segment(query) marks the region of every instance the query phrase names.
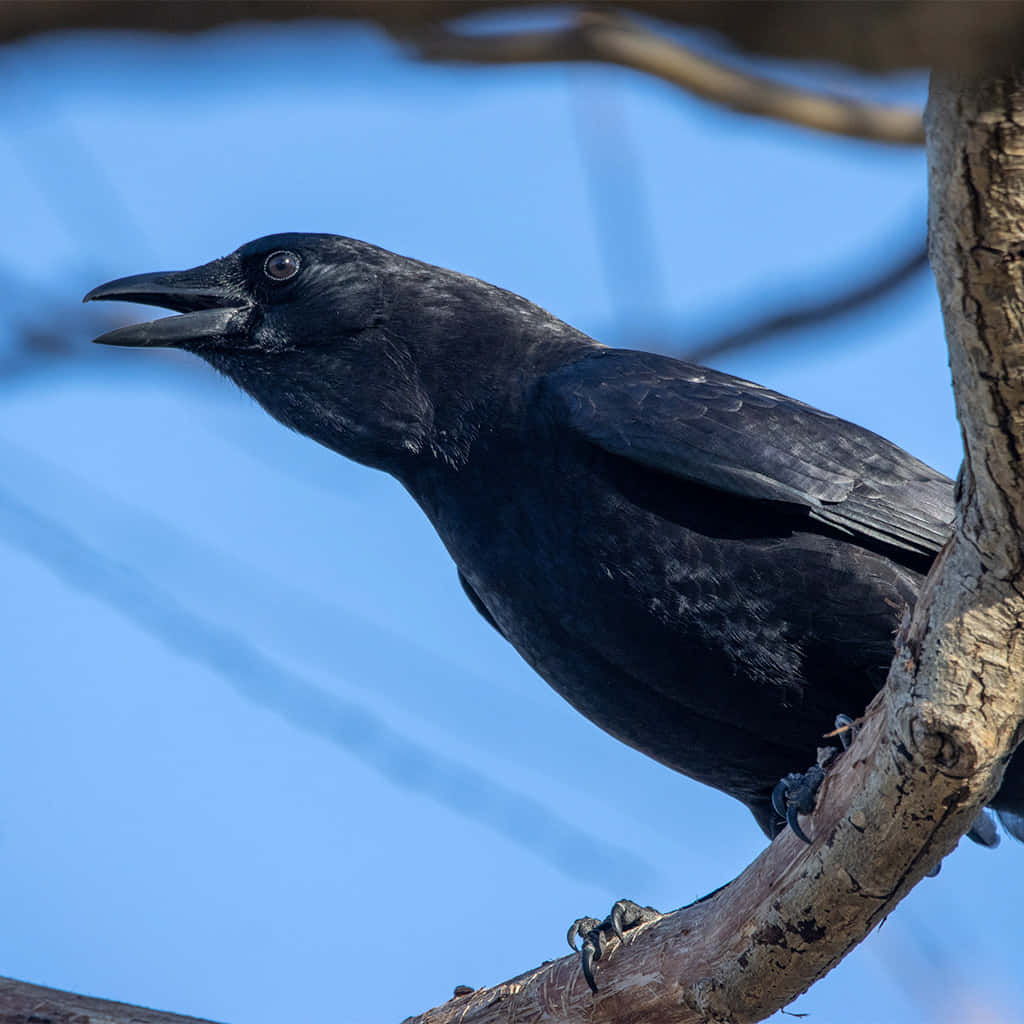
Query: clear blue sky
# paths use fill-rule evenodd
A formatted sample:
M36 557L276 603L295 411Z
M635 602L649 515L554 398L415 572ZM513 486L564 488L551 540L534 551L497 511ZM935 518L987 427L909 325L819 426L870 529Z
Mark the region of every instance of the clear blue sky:
M470 609L442 546L399 485L287 433L207 369L172 355L91 350L85 342L100 318L134 311L76 307L86 288L115 275L196 265L270 231L303 230L349 234L513 288L606 342L676 350L801 294L827 294L911 244L925 210L924 155L831 138L724 113L627 71L579 68L446 69L416 64L370 33L317 25L225 31L190 40L76 35L0 50L8 98L0 118L0 175L5 184L0 360L14 349L15 324L54 329L76 353L0 379L0 552L4 742L0 748L0 974L241 1024L330 1016L343 1024L395 1022L445 1000L455 984L489 985L564 953L564 929L577 915L603 915L618 896L673 909L735 876L764 845L746 809L619 746L563 704ZM791 1007L827 1024L1013 1021L1024 996L1018 953L1024 849L1007 840L993 853L966 844L836 971ZM872 427L952 475L960 459L940 323L931 281L923 277L868 313L717 364ZM830 85L922 101L922 77L876 85L818 71Z

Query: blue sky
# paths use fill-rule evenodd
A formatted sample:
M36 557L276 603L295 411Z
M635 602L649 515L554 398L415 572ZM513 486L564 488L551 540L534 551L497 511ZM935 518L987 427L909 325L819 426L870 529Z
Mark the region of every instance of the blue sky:
M354 1024L396 1021L446 1000L455 984L490 985L563 953L565 927L580 914L603 914L620 895L669 910L734 877L764 845L746 809L618 745L571 710L475 615L437 538L399 485L286 432L204 367L174 355L89 349L88 336L131 309L76 307L87 288L112 276L198 264L268 232L303 229L352 235L516 289L605 342L676 351L794 297L828 294L911 245L925 215L924 154L826 137L717 111L662 84L622 70L575 67L457 69L422 66L370 32L319 25L235 29L186 40L77 35L36 40L0 51L13 98L0 116L0 173L7 184L0 277L7 307L0 357L14 348L16 325L54 328L73 351L0 380L0 558L6 742L0 748L0 974L241 1024L324 1013ZM1007 840L993 853L966 844L840 967L792 1007L828 1024L1010 1020L1024 993L1016 955L1021 847ZM924 276L863 315L716 363L862 423L953 475L960 452L934 287ZM832 87L923 102L923 77L876 84L820 68L808 74Z

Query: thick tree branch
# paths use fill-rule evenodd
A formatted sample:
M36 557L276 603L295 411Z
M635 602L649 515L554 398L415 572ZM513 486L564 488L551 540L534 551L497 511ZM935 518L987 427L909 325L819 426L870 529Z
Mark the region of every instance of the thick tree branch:
M461 33L440 28L408 39L419 56L429 60L482 64L514 64L574 61L611 63L650 74L704 99L741 113L775 119L823 132L889 143L917 145L925 142L920 110L892 107L812 92L739 70L650 31L623 17L590 11L581 14L575 25L558 30L486 35Z

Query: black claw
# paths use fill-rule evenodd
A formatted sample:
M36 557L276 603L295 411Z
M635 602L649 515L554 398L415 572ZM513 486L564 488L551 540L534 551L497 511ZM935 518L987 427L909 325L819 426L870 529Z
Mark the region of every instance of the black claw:
M794 834L800 839L807 844L811 844L811 839L805 834L800 825L798 819L798 808L796 803L789 805L786 814L786 820L789 827Z
M787 819L787 809L786 796L789 788L791 776L786 776L776 784L772 792L771 797L772 806L779 818L783 819Z
M594 961L600 958L600 954L595 951L595 947L593 943L588 940L584 942L581 952L581 961L582 971L589 987L594 994L598 994L598 988L594 977L592 965Z
M624 907L622 901L618 901L613 907L610 917L613 930L620 942L624 941L623 920Z
M624 933L640 924L659 919L662 915L652 907L643 907L630 900L623 899L615 903L608 917L602 921L592 918L579 918L568 930L567 939L571 948L580 954L581 966L588 985L595 994L599 991L595 979L594 965L601 960L606 951L610 935L614 934L620 942L624 942ZM577 949L575 941L578 936L582 941L582 947Z
M837 755L833 747L830 757L827 751L819 751L819 757L826 758L803 774L791 773L782 778L772 791L770 801L779 821L771 823L771 833L773 840L781 828L781 822L785 822L797 837L809 845L812 841L799 826L798 815L809 815L814 810L817 792L825 776L824 767ZM838 737L844 751L849 748L858 731L857 723L846 714L838 714L835 718L835 730L824 735L828 738Z
M799 826L798 814L808 815L814 810L816 794L824 778L824 770L819 766L813 766L805 774L791 773L783 778L772 791L771 800L772 805L779 817L783 819L798 838L808 844L812 841Z

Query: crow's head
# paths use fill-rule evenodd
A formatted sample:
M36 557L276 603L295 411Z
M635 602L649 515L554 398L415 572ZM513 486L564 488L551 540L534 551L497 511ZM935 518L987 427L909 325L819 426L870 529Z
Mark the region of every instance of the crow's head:
M358 240L322 234L278 234L250 242L228 256L186 271L139 275L110 282L92 290L84 299L129 301L169 308L180 315L115 329L95 340L107 345L180 348L200 356L247 391L276 419L347 456L401 475L404 466L426 451L454 463L464 456L494 400L523 367L534 362L533 353L578 348L586 339L526 300L484 282L396 255Z

